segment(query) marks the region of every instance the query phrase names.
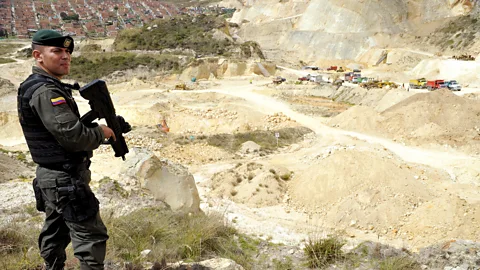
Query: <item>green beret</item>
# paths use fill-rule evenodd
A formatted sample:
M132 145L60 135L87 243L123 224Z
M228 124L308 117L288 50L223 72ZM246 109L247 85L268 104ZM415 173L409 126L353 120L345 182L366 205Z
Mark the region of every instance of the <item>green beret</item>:
M62 48L67 48L72 52L73 52L74 46L74 41L72 37L68 36L63 36L59 33L56 31L47 29L43 29L38 31L34 34L34 35L32 39L32 44L47 46L59 47Z

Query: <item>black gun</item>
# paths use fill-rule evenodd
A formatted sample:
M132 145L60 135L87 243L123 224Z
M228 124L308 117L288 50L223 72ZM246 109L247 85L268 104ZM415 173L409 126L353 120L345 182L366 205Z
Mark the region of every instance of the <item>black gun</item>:
M105 81L97 79L80 88L80 93L82 97L88 100L91 110L81 117L80 121L87 124L92 122L93 120L102 118L106 120L108 127L112 129L115 134L116 139L114 142L112 137L110 138L108 143L111 145L115 153L115 157L121 157L125 161L125 154L129 153L128 147L122 134L127 132L131 129L129 125L126 131L124 126L125 122L122 117L117 117L113 103L106 85ZM121 120L124 123L120 123Z

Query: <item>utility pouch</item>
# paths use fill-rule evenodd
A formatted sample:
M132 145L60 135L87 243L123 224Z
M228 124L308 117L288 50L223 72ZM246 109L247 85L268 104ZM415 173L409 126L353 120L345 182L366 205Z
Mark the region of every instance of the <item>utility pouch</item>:
M68 192L69 202L64 209L62 213L65 220L73 222L80 222L88 219L95 216L99 210L99 203L95 196L88 186L82 180L72 179L74 185L67 186L63 192Z
M38 186L38 182L36 178L35 178L32 183L33 188L36 202L36 208L38 211L45 212L45 203L43 199L42 192L41 188Z

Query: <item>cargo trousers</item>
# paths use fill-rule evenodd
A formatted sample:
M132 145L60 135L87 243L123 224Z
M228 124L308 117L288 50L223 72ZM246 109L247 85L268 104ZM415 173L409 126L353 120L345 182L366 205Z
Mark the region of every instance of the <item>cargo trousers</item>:
M41 257L44 259L47 269L52 270L63 269L66 259L66 248L71 241L75 256L80 262L80 270L104 269L104 262L108 237L107 230L99 214L99 203L89 186L91 174L88 161L87 165L65 171L37 166L36 179L33 184L37 203L37 209L46 213L45 221L38 240Z

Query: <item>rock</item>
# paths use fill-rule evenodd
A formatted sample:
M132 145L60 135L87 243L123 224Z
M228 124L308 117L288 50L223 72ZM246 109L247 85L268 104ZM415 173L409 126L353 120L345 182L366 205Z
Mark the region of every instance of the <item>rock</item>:
M151 252L151 250L147 249L145 250L144 250L140 252L140 256L143 258L146 258Z
M187 269L208 270L212 269L219 270L243 270L244 268L240 265L239 265L234 261L229 259L223 258L215 258L199 262L189 263L180 262L169 264L167 263L168 269ZM160 268L163 269L165 268Z
M151 192L153 196L169 205L172 210L183 212L200 212L200 200L197 188L192 175L185 167L167 160L160 160L151 152L145 149L139 148L133 148L129 157L125 163L124 172L126 175L137 179L142 188L146 188Z
M197 263L202 266L217 270L243 270L244 268L236 263L235 261L229 259L223 258L213 258L215 259L211 259Z
M248 141L244 143L243 143L239 151L242 153L246 154L251 153L258 152L261 148L261 146L252 141Z

